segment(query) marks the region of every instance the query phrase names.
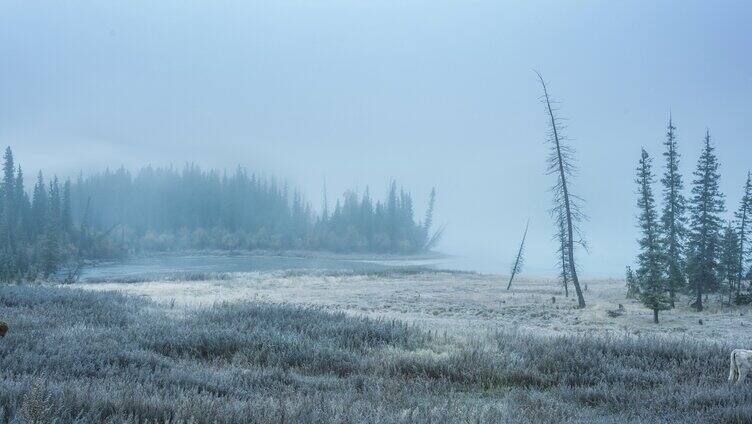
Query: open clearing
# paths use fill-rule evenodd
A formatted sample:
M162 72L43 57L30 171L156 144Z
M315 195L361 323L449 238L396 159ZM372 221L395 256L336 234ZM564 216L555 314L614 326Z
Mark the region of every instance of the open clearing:
M625 298L625 282L617 280L585 281L587 307L583 310L576 309L571 286L569 298L565 298L563 288L552 280L519 278L510 291L505 290L507 281L503 276L468 273L440 272L371 273L363 275L314 272L270 272L253 273L209 274L192 278L188 281L167 279L158 281L86 283L76 286L89 290L108 291L112 290L147 297L161 304L173 307L175 314L186 308L245 300L316 306L348 313L406 321L427 329L445 331L459 335L464 335L506 330L530 331L536 334L652 335L731 343L740 347L752 348L752 312L749 307L723 307L713 295L705 311L698 313L688 307L691 299L681 298L674 310L661 312L661 324L652 323L652 314L637 301ZM608 310L617 310L620 304L624 307L623 316L609 317Z
M47 285L0 285L0 316L9 323L10 331L0 342L0 423L260 423L585 423L621 423L752 422L752 384L731 387L726 381L730 348L745 345L748 322L747 310L710 310L699 315L683 308L665 314L665 324L652 325L650 314L634 302L624 302L620 282L588 282L589 308L577 311L552 283L522 280L508 293L501 277L462 273L402 271L361 275L295 271L291 272L181 275L148 282L102 282L59 287ZM614 319L606 314L623 302L625 314Z

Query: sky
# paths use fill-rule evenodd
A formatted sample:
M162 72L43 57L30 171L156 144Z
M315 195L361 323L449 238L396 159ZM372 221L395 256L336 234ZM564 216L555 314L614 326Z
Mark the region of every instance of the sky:
M705 130L709 128L721 163L722 185L729 209L737 208L746 174L752 167L752 29L752 3L744 1L408 1L128 1L0 1L0 146L11 146L28 176L41 169L64 177L113 167L194 163L207 167L234 169L237 165L286 178L318 206L325 181L330 197L352 186L382 193L393 177L414 195L420 215L433 185L438 191L436 221L449 224L439 250L462 257L467 267L485 272L508 272L526 221L530 217L525 273L538 276L555 275L554 223L549 214L553 177L546 174L546 121L534 68L542 73L567 122L566 132L577 151L579 174L571 186L584 200L589 220L582 225L590 252L579 252L581 272L585 277L620 277L636 255L634 168L643 146L656 158L656 171L662 171L660 155L669 113L675 121L686 184L690 181Z

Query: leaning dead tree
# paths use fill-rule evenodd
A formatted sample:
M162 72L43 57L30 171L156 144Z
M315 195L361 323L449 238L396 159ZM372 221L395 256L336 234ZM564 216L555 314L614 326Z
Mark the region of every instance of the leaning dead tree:
M516 258L513 264L511 271L511 275L506 289L509 290L511 287L514 278L517 274L521 272L524 261L524 248L526 237L528 231L529 225L529 219L526 225L525 230L517 252Z
M548 140L551 146L551 150L548 160L548 174L557 176L557 182L552 188L554 195L554 204L551 213L565 229L565 242L567 259L568 276L574 286L580 308L585 308L585 302L578 278L574 252L575 244L585 245L579 235L578 224L584 217L580 207L582 199L572 194L568 183L576 171L574 164L574 149L565 143L566 140L562 133L562 123L552 105L552 101L548 93L546 84L539 72L535 71L541 84L543 91L541 99L544 105L549 119L549 129ZM578 240L574 240L577 235Z
M556 240L558 244L559 262L558 268L559 268L565 295L568 299L569 293L569 258L568 253L565 220L561 215L557 217L557 229Z

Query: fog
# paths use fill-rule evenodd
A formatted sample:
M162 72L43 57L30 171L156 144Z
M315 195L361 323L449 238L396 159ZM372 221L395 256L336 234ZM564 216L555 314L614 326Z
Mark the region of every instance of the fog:
M233 169L238 165L288 179L318 208L325 181L330 198L353 186L384 194L392 177L413 193L420 216L433 186L438 190L436 222L449 224L439 250L465 257L467 266L482 271L508 272L526 221L530 217L525 274L555 274L554 222L548 214L554 177L546 175L546 116L538 98L542 92L532 69L542 72L568 123L580 170L573 190L584 199L589 221L582 225L590 252L579 252L584 277L621 276L636 254L634 170L642 145L659 160L669 112L674 116L688 186L706 127L710 129L721 162L722 186L730 211L737 208L745 175L751 167L752 62L750 58L752 5L741 1L721 5L705 2L548 2L534 6L522 2L362 1L195 2L191 1L129 2L43 2L4 1L0 13L0 146L10 145L28 177L40 169L66 177L108 167L196 163L202 166Z

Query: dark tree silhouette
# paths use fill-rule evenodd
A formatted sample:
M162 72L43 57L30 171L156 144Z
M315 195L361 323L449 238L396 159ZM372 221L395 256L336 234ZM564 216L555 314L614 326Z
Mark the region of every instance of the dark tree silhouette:
M665 171L662 179L664 204L661 220L663 236L662 240L666 254L665 260L667 281L671 306L675 305L676 292L684 286L686 278L683 248L686 235L686 201L682 193L684 188L679 166L680 155L678 149L675 134L675 127L670 116L664 145Z
M738 279L743 271L738 260L740 247L738 235L732 223L728 222L723 232L720 249L718 268L718 274L719 280L723 287L722 293L727 295L729 303L731 302L736 289L739 283Z
M551 146L551 152L548 159L548 173L557 176L557 182L553 187L554 199L553 216L558 220L563 220L563 224L566 229L566 251L568 258L568 271L578 299L579 308L585 308L585 301L579 282L575 257L575 244L583 244L581 236L578 241L574 239L579 233L578 223L584 218L579 205L581 199L570 192L569 182L575 173L574 160L574 151L571 146L565 144L565 138L561 131L562 123L556 114L556 110L552 107L552 101L549 95L546 84L540 73L536 72L543 90L542 101L549 119L549 142Z
M569 273L569 259L567 243L566 220L559 216L557 219L557 225L558 229L556 237L558 244L559 261L558 266L560 270L559 276L561 277L566 297L568 298L569 293L568 289Z
M749 233L750 220L752 220L752 173L748 172L743 195L739 209L735 214L737 221L737 227L739 243L738 256L738 272L736 290L737 297L741 290L741 283L744 278L743 273L744 273L745 259L752 249L748 245L750 240Z
M639 297L640 290L639 283L631 267L627 265L626 270L626 276L627 290L626 297L629 299L635 299Z
M654 322L658 323L658 312L670 308L670 300L666 293L663 274L663 253L661 248L659 223L652 189L653 179L651 159L647 152L643 149L637 170L636 182L638 186L638 198L637 205L639 210L638 225L642 234L639 240L640 252L638 256L638 267L636 275L640 289L639 297L643 304L653 311Z
M725 211L723 195L719 188L720 175L718 171L719 165L711 142L710 131L706 131L703 149L694 175L691 205L691 225L689 263L690 279L695 291L695 300L692 306L699 311L703 310L702 295L718 286L717 266L718 248L720 244L720 233L722 226L722 221L720 214Z
M514 277L521 272L524 262L524 248L529 226L529 219L528 219L516 256L511 269L511 273L507 288L508 291L511 287Z

